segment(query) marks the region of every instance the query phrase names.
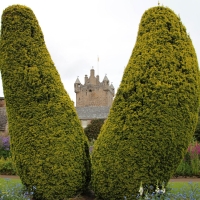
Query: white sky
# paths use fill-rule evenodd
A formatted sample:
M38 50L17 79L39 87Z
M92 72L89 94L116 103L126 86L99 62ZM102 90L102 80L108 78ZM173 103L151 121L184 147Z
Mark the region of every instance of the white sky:
M158 0L56 0L50 0L46 1L42 0L0 0L0 14L2 15L3 10L10 5L17 4L25 5L31 8L35 14L38 20L43 32L47 48L61 77L61 79L71 99L75 102L74 83L78 75L82 85L84 82L84 75L89 75L92 67L95 69L95 75L99 72L101 82L106 75L117 91L122 78L123 71L128 62L136 40L139 24L143 13L150 8L158 5ZM181 19L192 39L199 60L200 58L200 26L199 22L200 16L200 0L160 0L160 4L170 8L178 15L180 15ZM0 96L4 96L1 77L0 80ZM97 56L99 56L99 64L97 64Z

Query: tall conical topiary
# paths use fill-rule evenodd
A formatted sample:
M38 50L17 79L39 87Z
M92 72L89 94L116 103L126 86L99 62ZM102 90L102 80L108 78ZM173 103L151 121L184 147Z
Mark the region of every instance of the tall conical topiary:
M189 143L194 133L197 121L199 102L199 83L197 58L190 37L186 34L186 29L173 11L168 8L158 6L151 8L144 13L140 22L138 34L135 46L125 71L107 120L104 124L94 146L92 157L92 185L96 194L104 200L121 199L125 196L129 199L138 194L140 183L142 182L144 186L151 186L159 185L164 181L166 185L178 166L185 153Z
M47 200L60 200L74 195L82 191L86 188L89 181L89 169L90 165L87 139L82 128L73 104L64 88L54 64L46 47L42 31L34 14L30 8L19 5L14 5L5 9L2 15L2 19L0 49L0 65L6 102L9 126L9 132L11 136L11 144L12 156L15 162L18 174L23 184L34 191L34 199Z

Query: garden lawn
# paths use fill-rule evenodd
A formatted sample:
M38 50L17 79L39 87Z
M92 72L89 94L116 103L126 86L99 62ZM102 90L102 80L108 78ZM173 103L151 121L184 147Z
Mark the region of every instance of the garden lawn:
M19 188L19 191L23 186L20 179L16 179L4 178L0 178L0 191L6 191L11 189L13 188L17 189L15 188Z
M200 182L184 182L186 181L181 182L177 182L170 181L167 188L170 190L169 192L176 195L179 194L187 194L187 196L191 193L195 193L199 195L200 195ZM20 179L10 178L1 178L0 176L0 193L8 193L13 192L16 194L18 193L19 195L22 190L23 186ZM93 198L81 197L77 198L80 200L84 199L83 200L91 199ZM74 200L74 198L71 199Z
M199 190L200 186L200 182L169 182L168 187L169 188L173 189L170 191L174 194L181 193L198 192L200 195L200 190ZM197 191L198 189L199 191Z

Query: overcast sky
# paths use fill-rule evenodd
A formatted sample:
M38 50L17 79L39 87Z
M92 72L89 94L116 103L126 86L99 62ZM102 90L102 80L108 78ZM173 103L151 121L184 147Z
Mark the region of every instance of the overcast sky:
M26 5L32 9L36 16L42 29L47 47L50 54L61 77L61 79L71 99L75 102L74 83L78 75L82 84L84 84L84 76L90 74L90 69L95 68L95 75L99 74L101 82L106 74L108 78L113 84L116 90L121 82L123 71L127 64L134 46L136 40L139 24L142 16L145 10L158 5L158 0L55 0L50 0L46 1L42 0L0 0L0 10L1 16L4 9L11 5L16 4ZM180 17L188 32L193 42L199 61L200 55L200 25L199 21L200 17L200 0L160 0L160 4L170 8ZM0 97L4 96L1 77L0 80ZM96 61L99 55L99 63Z

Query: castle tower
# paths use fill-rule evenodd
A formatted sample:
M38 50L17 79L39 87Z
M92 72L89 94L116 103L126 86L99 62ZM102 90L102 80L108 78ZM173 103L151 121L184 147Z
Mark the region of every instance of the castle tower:
M92 69L90 71L90 75L89 79L87 75L85 75L85 81L84 85L81 84L79 79L77 78L74 84L74 90L76 94L76 107L81 107L96 106L94 107L106 106L110 107L112 105L114 94L115 96L115 91L113 85L111 84L109 84L109 80L106 75L101 83L99 80L99 78L98 74L95 78L95 71L96 70Z

